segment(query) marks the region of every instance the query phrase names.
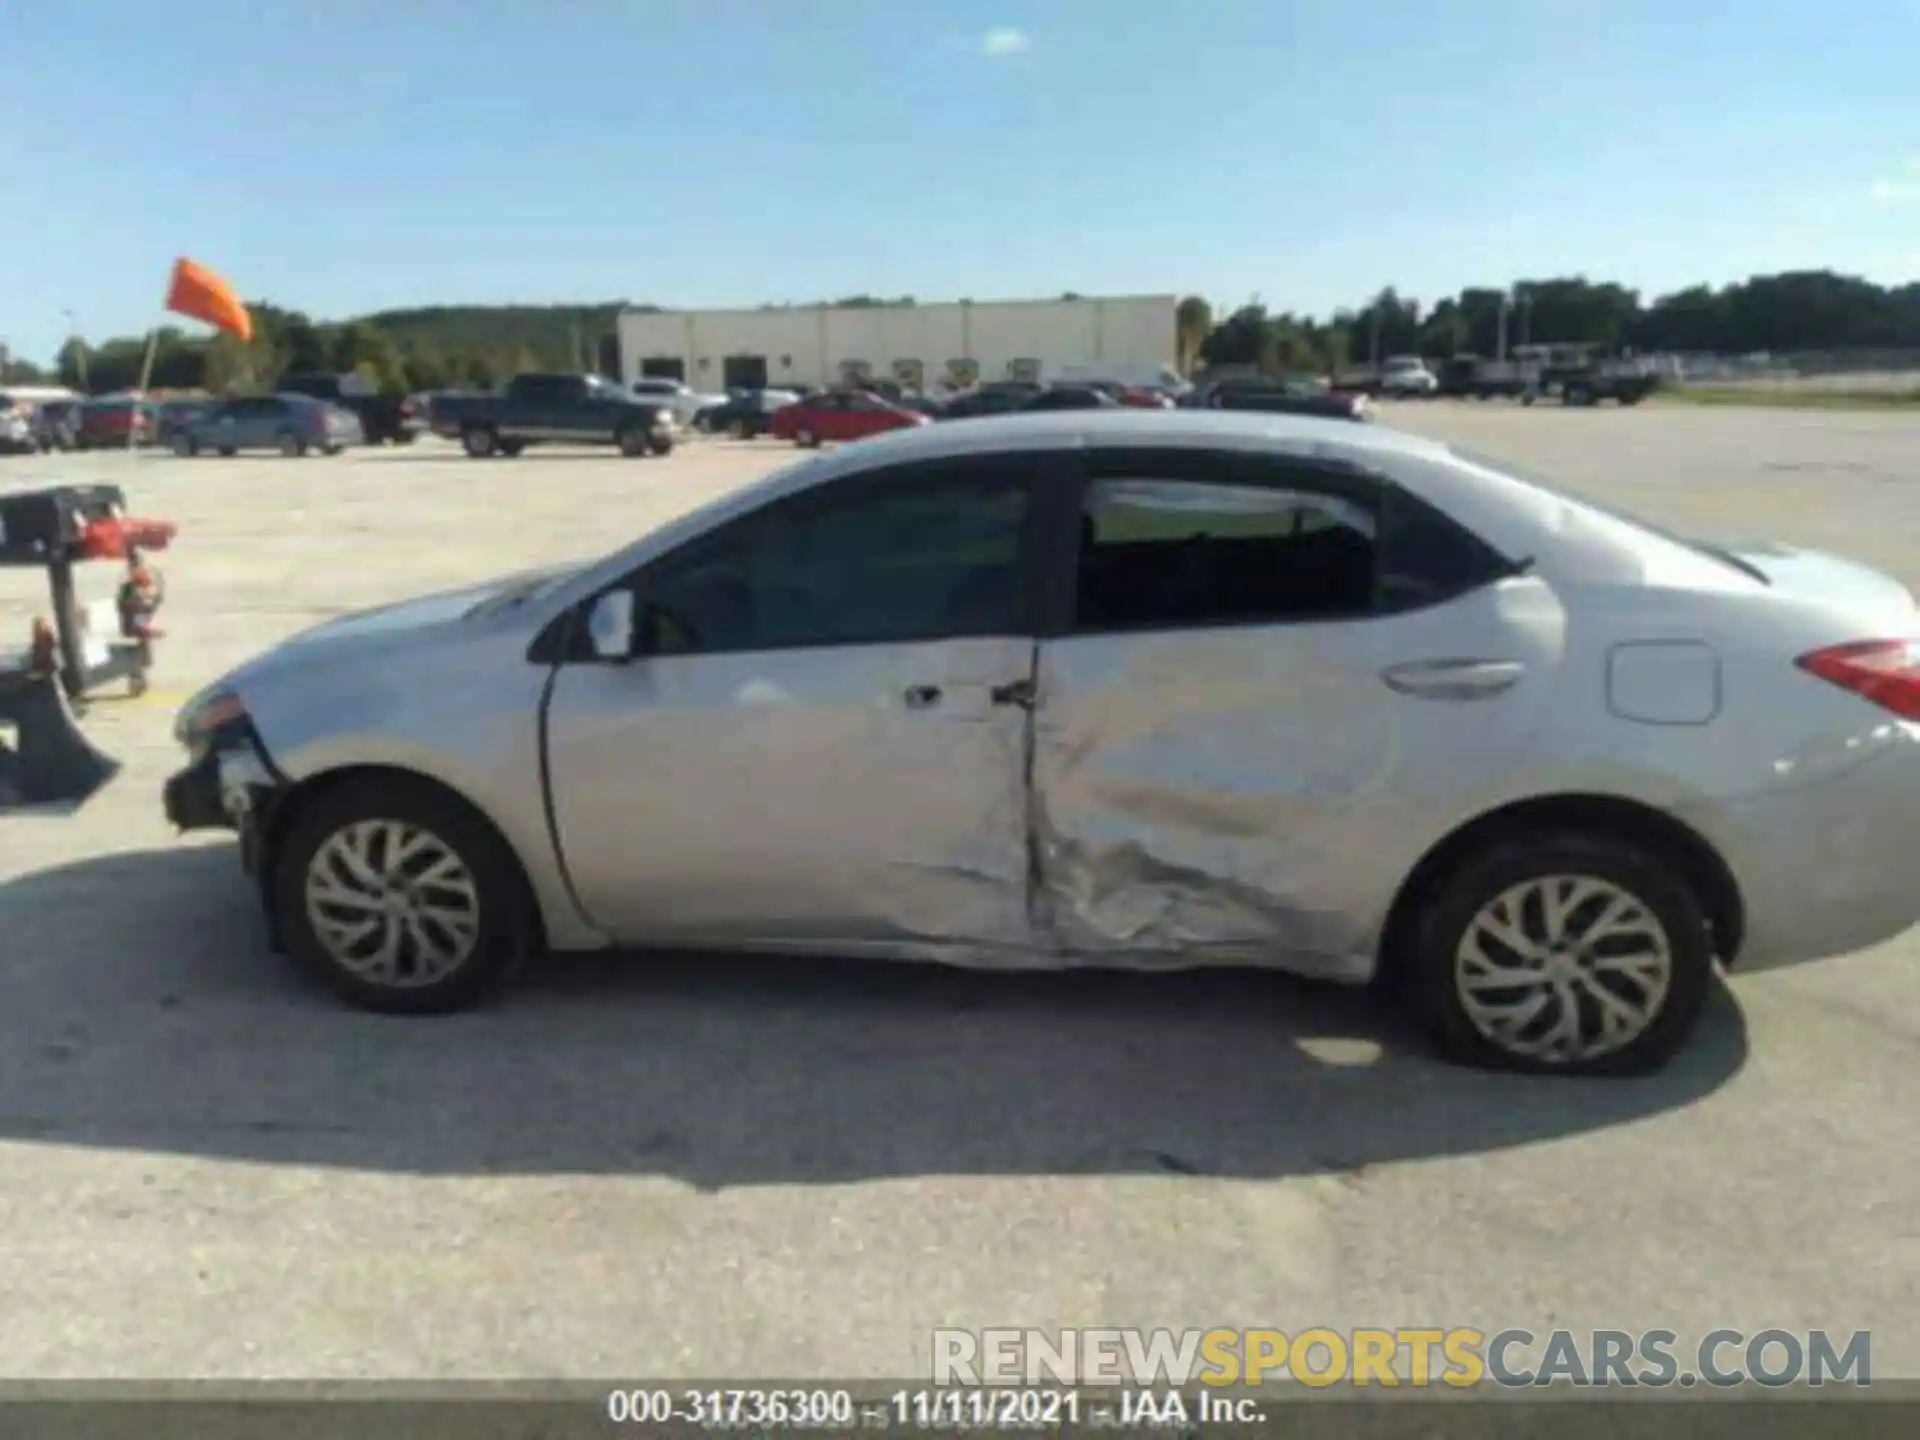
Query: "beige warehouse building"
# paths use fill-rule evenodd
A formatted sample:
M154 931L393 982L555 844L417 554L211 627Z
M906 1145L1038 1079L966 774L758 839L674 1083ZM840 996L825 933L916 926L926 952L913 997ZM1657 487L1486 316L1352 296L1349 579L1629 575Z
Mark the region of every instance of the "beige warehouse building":
M911 388L935 388L983 380L1027 378L1063 366L1114 366L1118 372L1177 364L1176 295L843 307L816 306L704 311L626 311L618 321L622 368L627 384L644 376L679 378L700 390L836 384L863 379L889 379Z

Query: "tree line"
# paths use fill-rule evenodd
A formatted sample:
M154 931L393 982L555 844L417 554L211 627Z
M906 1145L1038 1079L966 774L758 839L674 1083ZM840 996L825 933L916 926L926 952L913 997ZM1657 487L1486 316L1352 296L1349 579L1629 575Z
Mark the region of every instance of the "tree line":
M1182 367L1231 365L1314 372L1335 371L1390 355L1496 355L1504 345L1585 342L1643 352L1721 353L1920 349L1920 282L1892 288L1827 270L1758 276L1717 289L1702 285L1646 301L1632 288L1575 276L1518 282L1506 288L1468 287L1429 306L1386 288L1364 305L1320 319L1251 302L1222 315L1197 295L1179 302L1177 328ZM523 369L588 370L618 376L617 302L569 306L442 306L380 312L332 324L262 301L250 305L256 333L250 344L168 328L159 331L150 380L154 389L228 391L268 387L282 374L301 371L357 372L382 391L397 392L489 385ZM52 379L96 395L131 388L139 381L148 337L125 336L94 345L76 338L63 347L51 374L23 362L7 362L0 377L18 383ZM910 306L914 299L855 296L835 304Z
M1920 350L1920 282L1890 288L1859 278L1818 269L1758 276L1719 288L1697 286L1646 301L1632 288L1577 276L1521 281L1505 289L1470 287L1429 306L1385 288L1365 306L1337 312L1324 321L1290 312L1272 313L1256 299L1220 318L1198 297L1181 301L1178 327L1184 359L1210 365L1256 365L1268 370L1335 371L1391 355L1492 357L1527 343L1588 343L1635 352L1740 355L1767 353Z

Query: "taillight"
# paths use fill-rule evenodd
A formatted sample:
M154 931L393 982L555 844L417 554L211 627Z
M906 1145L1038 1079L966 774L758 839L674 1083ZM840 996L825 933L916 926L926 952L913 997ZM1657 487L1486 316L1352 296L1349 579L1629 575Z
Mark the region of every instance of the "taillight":
M1920 720L1920 646L1907 639L1876 639L1848 643L1820 649L1798 657L1794 664L1812 675L1852 692L1906 720Z

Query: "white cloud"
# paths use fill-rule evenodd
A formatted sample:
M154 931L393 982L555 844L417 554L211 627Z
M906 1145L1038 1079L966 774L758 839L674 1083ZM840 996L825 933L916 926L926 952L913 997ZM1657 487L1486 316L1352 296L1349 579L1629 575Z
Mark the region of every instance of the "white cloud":
M1031 48L1031 39L1026 33L1016 28L1002 27L987 31L980 41L981 52L989 56L1004 56L1023 52Z

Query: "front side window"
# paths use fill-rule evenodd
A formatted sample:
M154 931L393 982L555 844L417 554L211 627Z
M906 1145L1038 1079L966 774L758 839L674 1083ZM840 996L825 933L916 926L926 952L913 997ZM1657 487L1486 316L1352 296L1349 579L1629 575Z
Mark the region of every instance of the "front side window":
M654 566L639 581L642 642L649 654L690 654L923 641L958 637L1025 633L1022 575L1029 491L1023 478L998 468L983 475L958 467L915 470L907 484L857 482L845 498L830 498L753 517Z
M1371 508L1333 495L1273 486L1142 476L1096 480L1088 489L1083 511L1076 582L1075 625L1079 631L1185 628L1343 618L1369 612L1375 601L1377 522Z

